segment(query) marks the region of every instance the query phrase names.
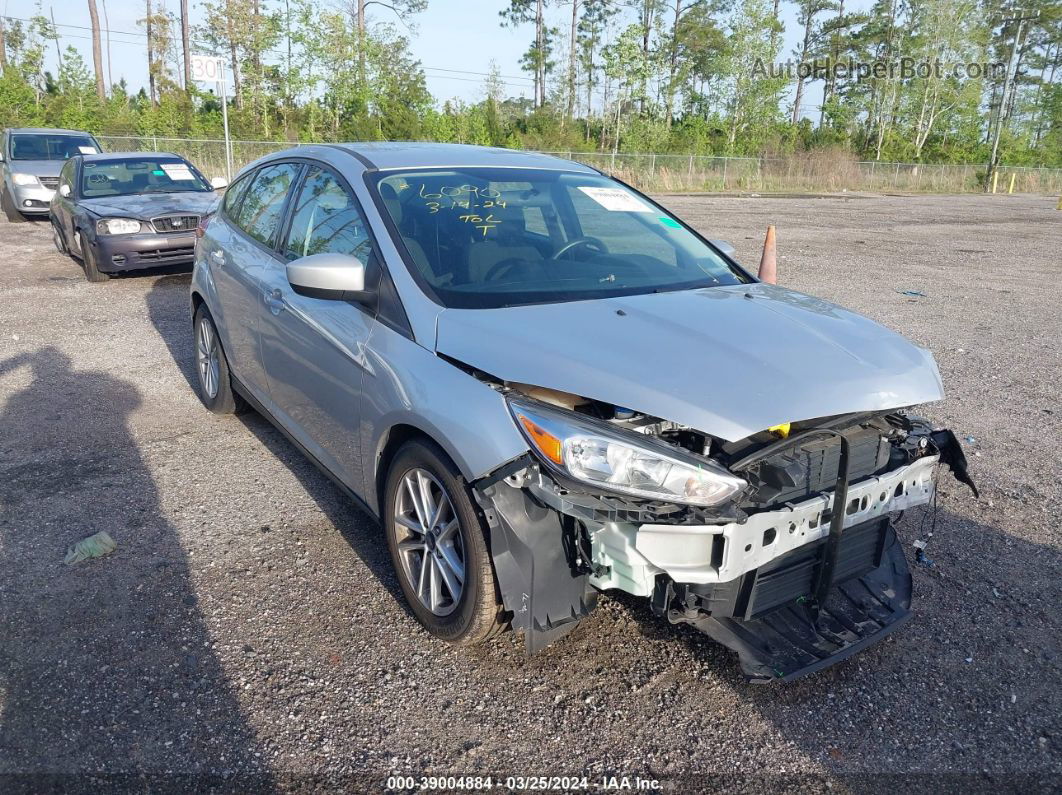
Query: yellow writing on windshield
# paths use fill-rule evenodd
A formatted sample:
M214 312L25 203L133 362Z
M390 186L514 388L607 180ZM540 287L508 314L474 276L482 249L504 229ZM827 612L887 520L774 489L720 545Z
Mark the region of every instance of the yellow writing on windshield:
M465 184L461 185L446 185L430 188L421 182L417 195L422 198L430 214L435 214L444 209L459 209L469 211L485 210L489 211L494 208L507 208L507 202L501 198L501 192L492 188Z
M498 199L501 195L500 191L487 186L481 187L467 184L456 186L441 186L433 190L429 189L426 184L421 183L418 195L422 198L434 200L446 197L454 197L475 196L481 199Z
M460 216L460 220L474 225L478 229L482 230L482 234L484 238L489 230L495 228L500 221L490 214L485 218L476 214L467 214Z

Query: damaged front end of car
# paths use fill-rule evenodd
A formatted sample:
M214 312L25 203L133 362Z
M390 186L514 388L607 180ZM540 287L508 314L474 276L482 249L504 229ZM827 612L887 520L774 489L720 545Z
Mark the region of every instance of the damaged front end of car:
M649 599L653 613L673 623L688 623L736 652L745 675L754 683L793 679L838 662L885 637L910 616L911 575L889 515L933 500L937 467L944 462L959 480L973 487L955 435L901 409L850 414L780 425L732 442L638 412L549 389L505 382L495 384L507 397L515 422L527 438L531 452L472 484L491 532L491 549L503 600L515 630L523 631L531 654L566 634L595 607L598 591L616 589Z

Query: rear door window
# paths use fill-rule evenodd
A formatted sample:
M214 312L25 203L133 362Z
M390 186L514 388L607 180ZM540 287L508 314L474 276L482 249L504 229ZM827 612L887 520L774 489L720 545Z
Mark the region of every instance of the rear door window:
M246 234L267 246L271 245L275 238L282 219L288 192L294 182L300 168L298 164L290 163L283 163L277 165L264 167L256 175L245 193L233 220Z
M251 182L254 175L253 173L244 176L238 179L231 185L227 187L221 202L224 213L229 217L234 219L239 200L243 193Z

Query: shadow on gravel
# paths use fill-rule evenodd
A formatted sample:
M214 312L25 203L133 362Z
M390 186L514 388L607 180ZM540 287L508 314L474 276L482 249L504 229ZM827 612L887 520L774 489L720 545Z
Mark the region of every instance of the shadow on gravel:
M244 424L272 454L290 470L351 547L404 609L408 609L393 571L386 543L380 528L374 520L355 505L266 419L253 411L240 416ZM198 389L198 380L195 372L193 340L187 302L190 274L159 277L146 297L149 317L193 391Z
M182 272L163 275L155 279L151 289L145 296L150 320L167 346L171 356L190 386L195 389L197 385L194 360L194 348L189 299L189 288L191 280L191 270L185 267Z
M404 611L411 615L395 575L383 530L376 520L361 509L322 473L278 430L266 419L256 412L250 411L240 415L240 419L270 453L287 467L356 554L369 568L378 581L383 585Z
M174 528L160 517L158 492L127 422L142 400L136 387L105 372L74 370L68 357L53 347L0 360L0 384L8 395L0 413L0 680L0 791L86 790L97 787L151 789L270 788L273 779L258 757L259 746L211 644L211 637L199 609L185 553ZM119 545L112 555L67 567L62 562L68 545L105 529Z

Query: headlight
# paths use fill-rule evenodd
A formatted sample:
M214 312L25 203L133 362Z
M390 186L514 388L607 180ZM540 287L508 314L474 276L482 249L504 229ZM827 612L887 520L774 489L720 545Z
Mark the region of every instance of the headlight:
M34 175L22 173L12 173L12 179L15 185L38 185L39 183L38 177Z
M711 461L683 452L653 438L612 428L604 423L576 416L571 413L512 398L509 404L519 426L532 446L548 463L574 479L603 488L642 498L702 506L710 506L724 502L746 486L746 482Z
M98 234L105 235L131 234L136 233L141 231L141 222L133 219L117 218L99 219L96 226Z

